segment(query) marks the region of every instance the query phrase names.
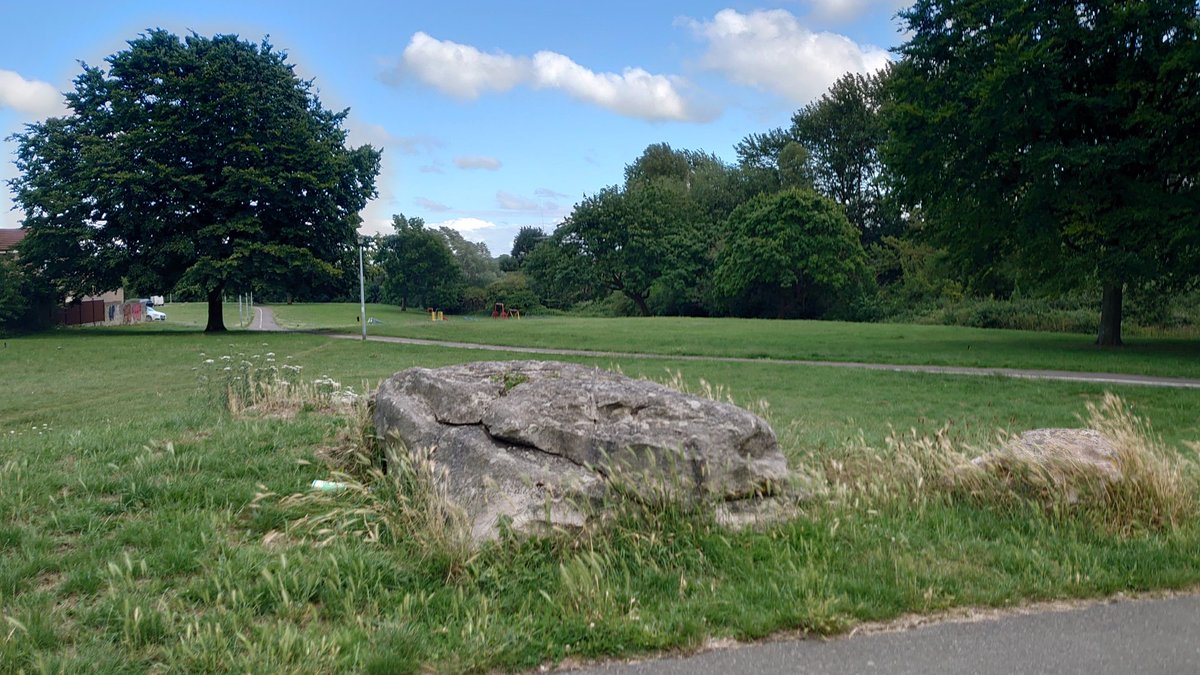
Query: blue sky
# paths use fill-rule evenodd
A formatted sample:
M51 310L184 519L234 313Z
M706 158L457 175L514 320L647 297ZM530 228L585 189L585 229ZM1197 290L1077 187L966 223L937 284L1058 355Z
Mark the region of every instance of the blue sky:
M822 93L841 73L877 69L901 41L896 13L903 0L795 0L766 4L733 0L611 0L601 3L567 0L336 2L281 1L83 2L0 0L0 132L5 138L29 122L62 112L60 92L69 89L82 61L96 66L147 27L204 34L233 33L255 42L267 34L275 47L287 51L301 76L313 78L326 108L350 108L351 141L384 148L384 167L378 181L379 197L364 210L364 232L389 231L391 213L422 217L430 225L450 225L472 240L486 242L493 255L508 252L517 229L528 224L551 230L583 196L623 180L623 168L652 143L709 151L733 161L733 146L746 135L786 125L794 111ZM0 190L0 227L17 227L21 222L6 188ZM13 177L13 143L5 141L0 179Z

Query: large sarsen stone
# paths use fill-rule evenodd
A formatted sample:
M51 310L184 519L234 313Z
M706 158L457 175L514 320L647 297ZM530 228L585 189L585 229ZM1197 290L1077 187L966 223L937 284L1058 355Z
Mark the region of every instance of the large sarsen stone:
M398 437L410 452L428 454L450 500L465 511L476 539L494 535L498 519L507 515L518 529L582 523L590 509L616 483L639 498L738 500L773 493L787 477L786 461L767 422L735 406L684 394L664 386L599 369L557 362L514 361L473 363L437 369L415 368L398 373L381 385L375 399L375 424L380 435Z

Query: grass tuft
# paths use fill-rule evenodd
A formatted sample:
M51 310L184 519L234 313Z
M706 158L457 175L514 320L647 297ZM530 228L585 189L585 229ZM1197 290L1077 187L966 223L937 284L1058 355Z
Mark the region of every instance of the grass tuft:
M311 490L281 497L268 491L259 492L255 502L275 502L289 513L304 513L288 522L287 536L321 548L350 539L405 550L407 554L435 561L441 566L448 580L459 577L476 553L465 514L450 504L427 456L414 456L397 441L389 445L383 462L375 461L374 446L361 425L352 424L343 436L352 440L332 454L330 480L336 487L327 491ZM359 413L360 422L367 417Z
M999 510L1018 512L1031 504L1052 515L1083 520L1118 535L1129 536L1146 531L1172 531L1197 518L1200 475L1196 462L1165 447L1119 397L1107 393L1100 404L1089 402L1087 425L1115 449L1101 461L1067 452L1035 451L1012 443L1006 434L1001 434L997 449L970 462L971 450L957 447L945 426L929 437L912 430L907 434L889 433L884 448L873 448L864 443L855 444L826 459L822 470L835 499L857 505L863 501L871 505L901 502L922 507L932 501L968 501Z
M1143 529L1160 530L1174 530L1197 517L1200 491L1200 468L1194 460L1166 448L1145 421L1133 414L1131 408L1115 395L1106 394L1101 404L1087 403L1089 427L1098 431L1114 443L1117 450L1114 463L1123 479L1104 482L1096 493L1098 500L1089 510L1109 529L1125 535Z

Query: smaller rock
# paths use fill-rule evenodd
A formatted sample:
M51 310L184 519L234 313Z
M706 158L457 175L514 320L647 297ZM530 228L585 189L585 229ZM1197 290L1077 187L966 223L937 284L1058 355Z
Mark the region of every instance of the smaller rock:
M1090 429L1048 428L1028 431L1011 440L998 450L986 454L972 461L973 465L1006 480L1027 483L1029 487L1041 490L1053 489L1065 495L1069 504L1078 502L1081 488L1118 482L1124 478L1118 463L1118 450L1111 440L1098 431Z

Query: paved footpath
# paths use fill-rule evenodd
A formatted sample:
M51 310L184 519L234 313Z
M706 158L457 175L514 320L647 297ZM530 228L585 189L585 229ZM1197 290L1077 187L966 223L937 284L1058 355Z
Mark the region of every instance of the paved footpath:
M946 621L904 630L830 639L796 639L717 649L690 656L597 665L572 672L596 675L727 675L735 673L848 675L868 672L893 675L970 674L1018 675L1043 673L1091 675L1164 674L1200 674L1200 594L1169 598L1100 602L1073 609L1038 608L994 618Z
M370 341L461 349L556 356L710 362L753 363L843 368L970 376L995 376L1015 378L1194 389L1200 389L1200 379L1175 378L1123 374L1001 368L984 368L826 361L809 361L778 359L655 354L547 348L506 346L383 336L367 336ZM330 334L332 338L362 340L362 335Z
M265 307L254 307L255 315L249 327L250 330L279 332L287 330L278 325L275 321L272 310Z

